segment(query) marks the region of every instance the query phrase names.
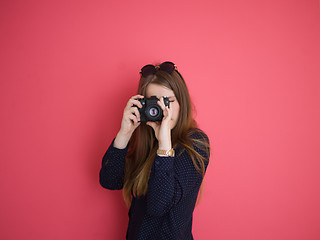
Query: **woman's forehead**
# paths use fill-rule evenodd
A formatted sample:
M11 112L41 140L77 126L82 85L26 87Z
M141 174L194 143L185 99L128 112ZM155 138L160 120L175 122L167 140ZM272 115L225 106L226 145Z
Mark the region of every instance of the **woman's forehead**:
M165 96L167 96L169 98L173 98L175 97L174 92L170 89L164 86L157 84L149 84L146 89L146 97L148 97L155 96L159 98Z

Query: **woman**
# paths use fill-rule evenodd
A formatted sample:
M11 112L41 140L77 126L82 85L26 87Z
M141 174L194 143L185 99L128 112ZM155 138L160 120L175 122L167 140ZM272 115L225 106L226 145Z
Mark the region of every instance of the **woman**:
M121 127L117 135L113 140L103 158L99 177L101 186L110 190L123 189L123 197L129 209L129 222L126 239L165 239L184 240L193 239L192 232L192 218L200 187L208 165L210 153L209 139L205 133L199 129L192 115L192 105L186 83L174 64L170 62L165 62L159 65L146 65L140 70L141 76L138 88L138 94L130 98L124 110ZM141 99L148 100L151 96L155 96L159 99L156 103L162 111L162 119L158 121L142 121L148 113L144 113Z

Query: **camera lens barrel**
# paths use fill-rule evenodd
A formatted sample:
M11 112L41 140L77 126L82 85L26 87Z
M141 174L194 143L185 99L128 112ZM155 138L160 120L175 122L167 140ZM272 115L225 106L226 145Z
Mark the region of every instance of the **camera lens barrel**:
M156 121L162 121L163 117L163 112L161 108L158 104L159 103L156 102L160 100L155 96L151 96L150 98L146 98L136 99L139 100L141 102L142 106L142 108L138 108L140 115L140 120L141 122ZM167 97L164 97L164 102L166 106L169 106L169 101Z

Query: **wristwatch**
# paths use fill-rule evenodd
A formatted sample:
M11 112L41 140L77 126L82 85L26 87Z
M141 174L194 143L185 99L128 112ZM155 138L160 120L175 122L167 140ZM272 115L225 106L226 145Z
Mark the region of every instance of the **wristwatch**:
M173 148L169 149L171 150L162 150L158 149L157 151L157 155L167 157L173 157L175 156L175 152Z

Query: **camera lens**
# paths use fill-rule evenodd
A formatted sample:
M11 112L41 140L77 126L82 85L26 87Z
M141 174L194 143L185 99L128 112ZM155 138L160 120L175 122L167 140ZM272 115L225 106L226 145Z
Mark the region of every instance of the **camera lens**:
M147 120L154 121L161 120L162 111L161 109L158 105L153 104L149 106L148 106L145 112L145 113Z
M156 117L157 116L159 112L157 108L153 107L149 109L149 115L152 117Z

